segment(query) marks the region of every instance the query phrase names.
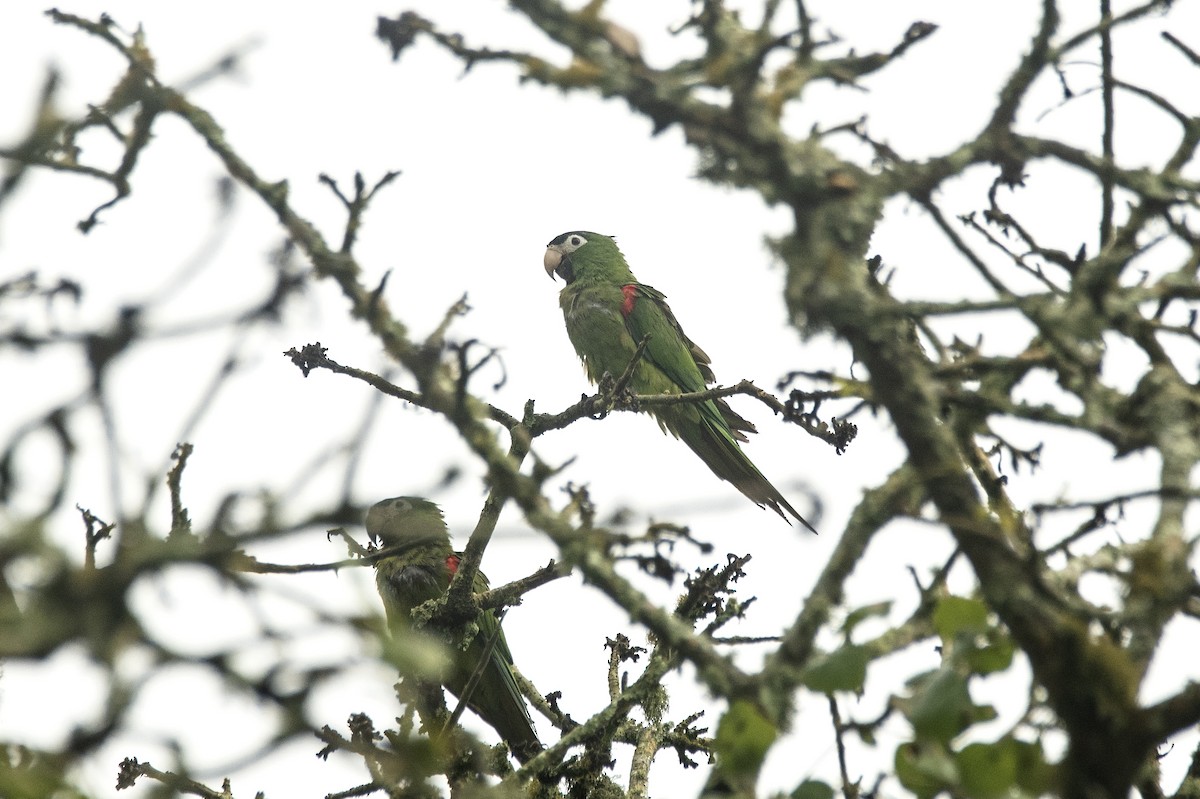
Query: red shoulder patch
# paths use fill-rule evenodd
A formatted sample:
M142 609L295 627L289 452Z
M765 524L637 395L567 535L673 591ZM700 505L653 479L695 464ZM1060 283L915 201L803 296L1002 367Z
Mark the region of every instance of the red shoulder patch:
M626 318L632 311L637 300L638 284L627 284L622 287L623 301L621 307L621 313Z
M452 577L456 574L460 563L460 558L455 554L453 553L448 555L445 561L449 572Z

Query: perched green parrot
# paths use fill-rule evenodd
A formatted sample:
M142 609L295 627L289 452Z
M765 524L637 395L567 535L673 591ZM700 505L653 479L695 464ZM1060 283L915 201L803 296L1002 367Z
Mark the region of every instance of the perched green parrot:
M643 337L650 335L644 354L634 370L629 387L637 394L676 394L702 391L715 380L708 355L685 335L660 291L637 281L613 238L586 231L572 231L558 236L548 244L543 263L548 275L561 277L566 283L559 296L567 331L592 383L598 382L606 371L615 377L623 374ZM784 510L815 534L816 530L790 504L745 455L737 442L747 440L745 433L755 432L755 426L732 410L722 399L649 408L662 429L683 440L717 476L730 482L760 507L769 507L786 520Z
M462 555L453 550L448 529L440 509L435 503L420 497L395 497L378 502L369 509L365 522L368 535L386 547L399 547L398 551L375 562L377 588L383 600L392 635L399 642L414 634L411 613L415 607L446 592ZM454 649L442 684L459 698L486 650L489 640L498 632L484 671L467 700L467 705L498 732L517 758L524 764L542 750L528 710L512 672L513 659L495 613L489 609L477 617L478 631L466 649ZM486 577L478 572L472 589L478 593L489 589Z

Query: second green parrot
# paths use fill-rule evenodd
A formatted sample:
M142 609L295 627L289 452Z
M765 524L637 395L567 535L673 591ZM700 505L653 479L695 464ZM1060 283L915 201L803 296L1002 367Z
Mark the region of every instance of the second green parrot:
M395 497L378 502L369 509L365 522L369 538L397 551L375 562L377 588L382 598L393 637L402 645L406 638L417 634L411 615L414 608L445 593L458 567L461 555L455 552L440 507L421 497ZM467 699L467 705L498 732L516 757L524 763L543 750L512 670L513 658L494 611L486 610L477 617L478 631L465 649L452 649L450 666L442 682L459 699L486 651L489 640L496 636L480 678ZM489 589L486 577L477 572L472 591L479 593Z
M708 355L685 335L660 291L637 281L613 238L588 231L573 231L559 235L548 244L544 257L545 271L566 281L559 298L568 334L593 384L607 372L615 377L624 373L641 339L650 336L642 358L636 365L629 385L634 393L645 395L693 393L705 390L715 380ZM719 399L649 408L663 430L684 441L718 477L728 481L760 507L769 507L786 520L785 511L811 531L816 532L757 468L738 445L756 428Z

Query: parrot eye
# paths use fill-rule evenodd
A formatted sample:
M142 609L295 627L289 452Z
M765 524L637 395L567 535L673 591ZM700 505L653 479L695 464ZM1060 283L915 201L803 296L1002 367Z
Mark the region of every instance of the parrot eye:
M571 232L562 234L554 239L548 246L555 248L564 254L572 253L580 247L588 243L588 239L582 232Z
M407 500L398 498L392 504L393 508L400 511L409 511L412 507L411 503Z

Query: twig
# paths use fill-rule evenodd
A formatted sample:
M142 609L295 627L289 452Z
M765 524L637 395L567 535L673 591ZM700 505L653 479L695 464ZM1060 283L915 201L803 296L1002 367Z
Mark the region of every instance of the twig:
M343 194L335 180L322 172L318 177L319 181L327 185L347 210L347 219L342 243L339 252L349 255L356 240L361 224L362 216L368 204L380 190L400 176L400 171L388 171L367 191L364 179L360 171L354 174L354 194L349 199Z
M167 482L171 504L171 528L168 537L191 534L191 521L183 504L181 495L182 491L181 486L182 475L188 459L192 453L194 448L192 444L186 442L178 444L171 458L175 461L167 475Z
M1200 66L1200 54L1188 46L1175 36L1169 31L1162 31L1161 36L1175 47L1196 66Z
M647 333L641 339L638 343L634 353L620 376L617 380L613 388L612 393L613 397L619 397L626 391L629 384L632 379L638 365L642 359L647 346L651 338L651 334Z
M572 570L552 559L548 564L529 575L496 588L475 595L475 599L481 609L493 609L500 608L518 603L523 595L536 588L570 574Z
M503 611L496 612L496 625L484 643L484 647L475 666L458 698L458 703L446 721L438 737L443 736L457 723L468 704L484 673L491 664L491 656L502 632Z
M856 781L852 782L848 774L844 736L845 729L841 720L836 698L833 694L828 694L827 699L834 730L843 795L847 799L858 799L859 794Z
M326 349L318 343L303 346L300 350L292 348L282 354L291 359L306 375L314 369L322 368L363 381L385 394L407 401L415 405L433 410L439 410L430 403L428 397L424 394L399 387L382 377L371 372L340 364L325 356ZM485 403L490 418L509 429L517 426L519 422L515 417L492 405Z

